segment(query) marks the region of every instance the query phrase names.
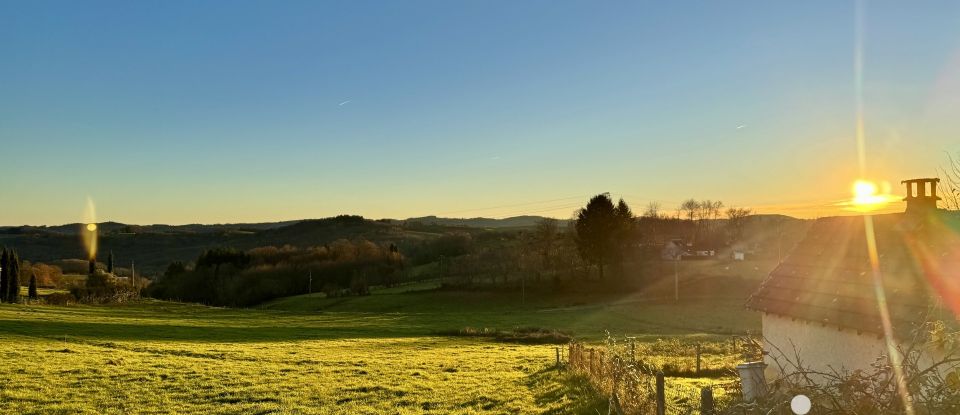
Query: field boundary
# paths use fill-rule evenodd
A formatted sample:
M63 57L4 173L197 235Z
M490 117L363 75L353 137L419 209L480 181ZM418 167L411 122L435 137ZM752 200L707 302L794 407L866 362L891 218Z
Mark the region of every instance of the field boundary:
M557 363L578 375L583 376L603 395L609 398L609 413L621 415L632 414L649 414L666 415L695 414L710 415L716 413L717 408L725 402L714 400L714 389L717 385L700 388L676 382L667 382L667 378L662 369L638 359L635 353L634 343L621 347L589 347L581 343L573 342L567 346L566 361L562 357L562 349L557 347ZM724 389L731 388L738 389L739 381L733 381L723 385Z

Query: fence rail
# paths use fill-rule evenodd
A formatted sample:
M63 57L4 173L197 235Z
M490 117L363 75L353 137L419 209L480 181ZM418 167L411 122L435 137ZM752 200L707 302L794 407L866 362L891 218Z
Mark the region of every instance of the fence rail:
M574 373L587 377L597 390L610 399L610 414L623 414L690 415L694 414L711 415L715 413L716 405L713 388L709 387L700 388L679 382L678 379L665 377L662 370L637 358L634 342L622 344L611 344L605 347L590 347L575 342L568 344L566 367ZM562 352L558 347L557 354L558 363L562 363Z

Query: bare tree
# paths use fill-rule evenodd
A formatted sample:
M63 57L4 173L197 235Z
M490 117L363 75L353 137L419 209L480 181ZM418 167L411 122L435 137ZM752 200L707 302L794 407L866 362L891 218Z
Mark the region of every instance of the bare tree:
M721 209L724 207L724 203L721 201L714 201L710 207L712 219L716 220L719 219L721 213Z
M661 218L660 208L661 210L661 204L655 201L651 201L646 207L642 215L641 216L645 218Z
M938 185L941 194L942 200L941 204L943 208L950 210L960 210L960 162L947 152L947 165L939 167L940 178L941 180Z
M725 212L729 223L727 223L730 240L734 242L738 241L742 238L743 232L743 228L746 222L746 218L752 214L752 210L748 208L730 208Z
M541 267L542 271L551 269L551 255L556 245L559 231L558 222L556 219L548 218L544 218L537 223L534 233L534 242L542 258ZM540 278L539 272L536 278Z
M681 204L680 208L687 216L687 220L693 221L695 217L700 206L700 203L695 200L691 198L685 201Z

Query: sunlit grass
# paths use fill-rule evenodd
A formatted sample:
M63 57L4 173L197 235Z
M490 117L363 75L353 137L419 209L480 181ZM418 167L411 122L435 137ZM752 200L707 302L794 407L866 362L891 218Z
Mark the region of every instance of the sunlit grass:
M727 334L759 329L759 318L742 307L742 299L692 299L680 303L648 301L630 294L529 294L522 300L518 293L415 291L434 287L429 283L381 292L373 296L326 299L318 294L288 298L268 305L273 310L231 309L155 301L119 306L70 306L0 305L0 402L0 413L145 413L168 412L205 414L240 413L515 413L519 414L604 412L603 400L578 378L554 371L556 347L500 343L487 339L438 336L438 331L471 327L509 330L516 327L539 327L569 331L588 343L600 344L609 333L636 336L644 360L689 371L696 365L691 344L704 343L703 368L732 367ZM718 379L676 379L679 383L714 382Z
M364 317L365 321L335 317L278 319L277 313L213 309L160 303L146 306L118 307L34 307L5 305L0 308L0 346L5 364L0 366L0 413L132 413L161 411L183 413L487 413L540 413L576 407L578 403L564 394L563 380L550 370L554 356L554 347L516 345L443 337L396 337L394 332L377 330L393 320Z

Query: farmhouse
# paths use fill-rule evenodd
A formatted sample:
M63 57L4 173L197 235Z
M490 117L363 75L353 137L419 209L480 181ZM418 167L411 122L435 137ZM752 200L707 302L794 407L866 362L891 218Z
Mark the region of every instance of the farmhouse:
M886 354L885 331L879 301L885 301L888 309L893 337L900 344L908 342L924 321L941 320L953 325L960 308L960 218L955 213L937 209L936 179L905 180L907 209L902 213L873 215L870 222L859 216L821 218L813 224L805 237L781 264L776 267L747 303L748 308L761 312L762 318L767 381L781 374L776 359L801 360L805 367L821 371L869 369L879 356ZM875 275L868 249L868 233L875 236L878 267Z

